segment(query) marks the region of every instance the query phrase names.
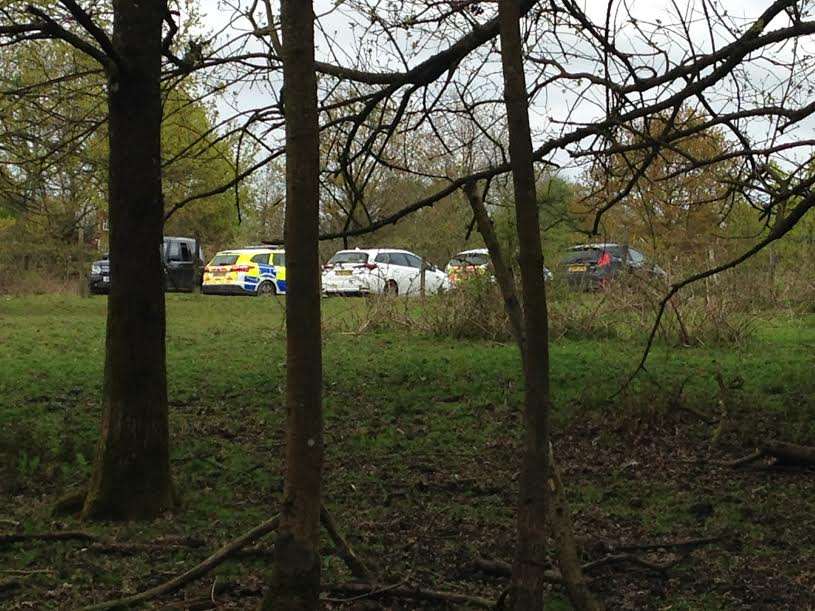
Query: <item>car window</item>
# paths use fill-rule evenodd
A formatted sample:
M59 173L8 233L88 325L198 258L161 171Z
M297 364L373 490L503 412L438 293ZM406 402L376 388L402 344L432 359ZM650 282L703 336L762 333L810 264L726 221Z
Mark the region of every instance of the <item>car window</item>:
M217 254L210 263L210 265L215 266L219 266L232 265L236 262L238 258L238 254Z
M368 257L368 253L359 251L342 251L335 254L328 262L333 264L350 263L357 263L362 264L367 263Z
M269 253L262 253L254 255L251 259L251 262L266 265L269 263L269 259L270 255Z
M387 253L379 253L375 258L375 262L377 263L388 264L390 260L390 255Z
M633 264L638 266L643 264L645 260L644 255L638 251L633 249L629 249L628 252L629 261Z
M284 267L286 266L285 257L285 253L273 253L273 264L277 266Z
M184 242L179 242L180 254L180 260L184 262L190 262L193 260L192 251L188 243Z
M180 261L180 247L178 242L170 241L165 243L166 261Z
M404 255L408 262L409 266L414 268L421 269L422 265L422 260L418 256L410 254L406 254Z
M410 267L407 257L402 253L390 253L390 264L399 266Z
M451 259L448 265L455 267L461 267L469 265L480 266L488 265L490 262L489 254L479 253L459 253Z
M572 248L562 260L562 263L592 263L597 261L600 257L603 251L598 248L582 248L578 249Z

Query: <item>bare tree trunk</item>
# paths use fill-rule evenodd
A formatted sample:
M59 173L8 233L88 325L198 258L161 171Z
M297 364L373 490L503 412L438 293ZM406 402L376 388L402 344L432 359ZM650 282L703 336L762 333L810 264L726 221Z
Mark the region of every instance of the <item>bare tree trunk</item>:
M496 279L502 294L505 308L509 319L512 332L523 358L525 351L522 314L520 303L517 296L514 274L507 264L494 228L483 201L483 196L479 191L476 183L468 183L462 188L472 209L478 230L482 237L489 252Z
M521 346L525 381L525 434L518 515L518 539L513 567L511 605L517 611L543 610L543 591L545 582L547 518L551 515L561 568L572 603L579 610L601 609L584 585L575 549L570 520L558 477L551 461L549 414L551 410L548 333L548 317L544 268L536 190L520 29L520 0L499 0L499 11L501 49L510 156L513 179L523 304L523 329L517 334L526 340ZM505 292L505 299L513 294Z
M525 434L520 483L520 496L517 520L518 536L512 579L513 591L510 599L513 609L527 611L543 609L544 576L546 563L546 532L547 506L546 484L549 473L549 420L550 404L547 308L543 273L543 261L541 245L527 101L520 32L520 14L518 0L500 0L499 5L500 33L505 99L520 255L519 260L522 285L524 327L526 331L526 349L524 362L525 392Z
M102 429L91 481L82 514L84 518L125 520L153 518L173 506L174 496L170 471L165 356L165 300L161 256L163 217L160 158L161 99L160 92L161 32L163 12L160 3L114 0L114 45L122 61L121 68L109 76L109 142L110 148L109 195L111 285L108 306Z
M287 205L286 209L287 293L287 411L286 478L278 541L275 550L275 565L262 608L275 611L315 610L319 603L320 571L319 544L323 453L321 389L322 374L318 231L319 211L319 134L314 65L314 18L312 1L282 0L284 86L285 90Z

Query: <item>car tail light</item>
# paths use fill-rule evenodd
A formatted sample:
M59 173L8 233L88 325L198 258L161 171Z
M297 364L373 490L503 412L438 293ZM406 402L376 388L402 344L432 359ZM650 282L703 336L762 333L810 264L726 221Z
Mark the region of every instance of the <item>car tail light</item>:
M335 266L331 263L325 263L322 268L324 270L329 270L333 268Z
M366 263L354 267L360 269L364 268L370 270L378 269L378 266L374 263Z
M608 251L604 251L598 260L596 265L599 267L603 267L607 266L611 264L612 260L611 254Z
M246 265L234 265L230 267L230 271L235 272L246 272L250 271L251 267L252 266Z

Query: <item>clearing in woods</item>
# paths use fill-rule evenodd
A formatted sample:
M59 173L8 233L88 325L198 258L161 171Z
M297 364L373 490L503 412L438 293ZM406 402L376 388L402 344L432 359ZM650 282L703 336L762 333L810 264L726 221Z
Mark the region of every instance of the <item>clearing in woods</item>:
M594 588L611 608L805 608L815 606L815 481L810 470L736 468L700 463L699 458L727 460L743 456L765 437L812 444L815 433L815 315L761 319L754 338L736 347L656 348L645 373L622 396L608 400L637 361L643 342L612 339L558 340L553 346L557 451L586 561L605 557L609 543L646 543L721 536L663 574L640 566L608 566L591 573ZM51 513L55 499L87 478L97 436L105 322L105 298L46 296L0 299L0 533L85 529L107 541L163 543L128 555L83 541L0 543L0 604L4 609L73 607L148 588L185 569L276 511L282 485L284 342L281 300L170 295L168 299L168 369L174 478L184 501L181 511L150 524L88 525ZM368 306L364 300L331 299L325 305L326 504L355 550L380 572L383 583L399 582L496 598L506 581L476 568L476 559L512 560L521 393L518 356L514 345L433 337L400 329L361 324ZM252 552L233 559L182 592L153 602L157 608L185 608L184 600L217 600L221 608L248 608L261 593L272 535ZM347 581L351 577L326 538L323 577L326 584ZM675 549L642 557L662 564L677 558ZM722 425L707 423L693 410L714 421L726 405L728 416ZM202 547L167 544L188 538L202 542ZM715 380L721 370L725 390Z

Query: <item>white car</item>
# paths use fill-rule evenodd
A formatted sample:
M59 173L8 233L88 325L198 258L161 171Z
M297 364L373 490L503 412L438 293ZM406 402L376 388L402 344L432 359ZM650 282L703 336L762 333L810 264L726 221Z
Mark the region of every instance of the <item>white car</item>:
M484 248L478 248L457 253L448 263L445 270L448 276L451 286L455 286L457 282L474 273L489 273L494 282L490 255L488 249ZM554 278L552 272L544 266L543 270L545 281L550 281Z
M373 294L412 295L419 294L421 289L421 278L422 258L409 251L394 249L355 249L338 251L323 267L322 280L322 292L327 295L356 295ZM449 289L449 282L445 273L425 260L425 293L430 294Z

